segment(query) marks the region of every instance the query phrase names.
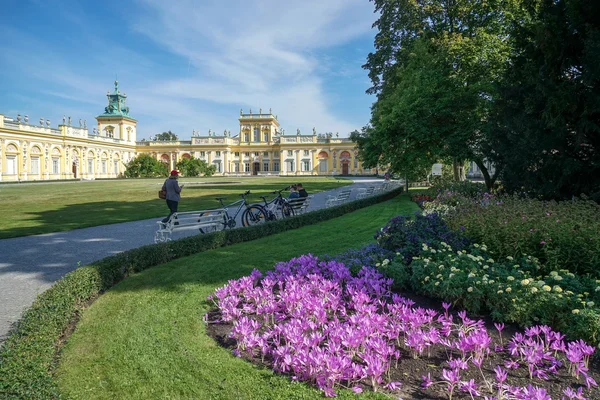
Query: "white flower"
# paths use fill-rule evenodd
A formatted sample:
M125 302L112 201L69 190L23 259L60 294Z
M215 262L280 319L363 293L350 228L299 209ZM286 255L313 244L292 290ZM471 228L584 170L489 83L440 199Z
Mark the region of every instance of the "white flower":
M439 282L435 282L435 284L433 285L438 286L439 284Z
M512 288L510 287L508 287L504 290L508 293L512 291Z
M529 279L525 279L521 281L521 284L524 286L528 285L530 283Z
M553 289L550 286L546 285L545 284L542 288L544 291L549 292Z
M589 307L592 307L596 304L592 301L588 302L585 304Z
M507 260L511 261L515 259L511 256L507 256L506 259L509 259Z
M507 279L509 281L514 281L515 278L512 276L508 276Z
M574 314L579 314L580 310L578 309L573 309L572 312Z
M477 275L476 274L472 273L469 273L468 278L473 278Z
M485 270L489 269L489 266L488 265L484 265L483 268Z
M555 275L553 278L558 281L562 280L563 278L559 275Z
M453 278L455 275L456 274L453 273L449 274L449 278Z
M469 293L473 291L473 288L471 287L470 286L467 290Z
M531 288L531 293L535 293L538 292L538 288L534 287Z
M553 287L553 290L558 293L561 293L563 291L561 287L560 289L560 286L557 285Z

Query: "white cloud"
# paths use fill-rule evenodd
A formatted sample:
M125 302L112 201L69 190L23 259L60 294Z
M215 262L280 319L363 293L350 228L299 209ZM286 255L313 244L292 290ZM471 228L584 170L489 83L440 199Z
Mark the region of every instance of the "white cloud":
M329 91L327 79L334 75L349 80L355 75L358 96L363 95L363 78L356 76L356 54L352 55L353 60L337 60L330 50L371 33L371 25L374 19L371 2L363 0L307 0L300 2L284 2L277 0L215 0L166 2L162 0L137 0L137 7L129 22L134 33L124 30L124 35L141 34L153 41L140 49L132 46L133 40L126 39L119 43L107 42L100 31L80 26L85 47L66 52L58 43L32 36L24 30L0 26L0 33L8 39L0 61L6 70L17 71L32 81L30 94L37 92L45 96L45 101L28 95L27 107L44 105L41 111L56 120L69 111L81 113L72 118L92 118L102 112L106 104L105 92L112 89L112 81L118 73L122 91L127 92L132 115L138 119L139 132L145 137L169 129L188 139L193 129L238 132L237 118L239 109L272 109L288 133L300 128L303 133L309 133L314 125L318 132L339 131L342 136L368 122L357 116L335 114L333 104L340 104L340 95ZM79 8L72 14L64 14L65 21L80 20L85 11ZM27 47L27 52L19 51L19 47ZM16 58L7 54L20 54Z

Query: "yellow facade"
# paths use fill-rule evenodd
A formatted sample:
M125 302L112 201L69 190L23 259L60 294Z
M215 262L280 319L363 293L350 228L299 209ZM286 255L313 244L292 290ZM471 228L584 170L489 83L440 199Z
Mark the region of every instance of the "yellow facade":
M136 120L129 116L129 109L125 104L126 94L121 94L115 81L115 92L107 94L109 104L104 113L96 117L97 125L90 134L85 121L77 127L64 117L57 129L50 127L50 121L40 120L39 126L29 123L28 118L9 118L0 114L0 181L19 181L116 178L122 175L126 163L139 154L146 153L166 163L173 169L178 161L187 157L199 158L216 167L218 176L267 175L306 176L311 175L369 175L371 171L362 168L355 145L349 139L335 137L331 134L317 134L314 128L312 134L301 134L299 130L292 134L285 133L270 109L268 113L239 112L239 133L234 135L226 131L219 135L210 132L204 137L194 131L190 141L136 141L137 131Z

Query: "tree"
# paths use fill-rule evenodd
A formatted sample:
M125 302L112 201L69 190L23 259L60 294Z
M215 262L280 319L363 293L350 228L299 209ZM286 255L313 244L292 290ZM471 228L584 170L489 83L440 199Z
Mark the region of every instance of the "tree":
M168 165L157 160L150 155L146 154L141 154L136 157L125 164L126 169L124 175L129 178L137 178L160 177L166 177L168 174Z
M187 177L197 177L201 175L208 176L212 176L216 172L216 168L214 165L210 166L203 160L198 159L193 157L189 158L184 158L177 162L176 167L180 171Z
M178 136L174 133L173 133L169 130L168 132L164 132L160 134L157 134L155 138L156 141L176 141L178 140Z
M497 103L497 129L492 137L492 145L498 150L493 162L506 164L501 177L504 185L510 191L521 191L523 187L532 194L546 198L562 199L583 193L590 194L598 201L600 196L600 3L596 0L540 0L531 2L529 10L531 19L513 32L518 47L512 59L501 89L501 97Z
M495 84L502 76L511 46L507 36L510 25L519 11L519 0L503 0L490 2L462 0L373 0L380 17L374 25L379 31L375 39L375 52L370 54L363 68L368 69L373 85L367 92L378 95L372 109L371 126L373 131L371 140L380 140L382 145L370 147L380 149L382 158L394 165L410 168L407 162L416 163L413 168L417 171L433 160L451 158L454 162L456 179L464 178L464 159L474 160L488 178L485 182L491 187L495 178L488 175L483 161L487 157L485 144L489 112L495 96Z

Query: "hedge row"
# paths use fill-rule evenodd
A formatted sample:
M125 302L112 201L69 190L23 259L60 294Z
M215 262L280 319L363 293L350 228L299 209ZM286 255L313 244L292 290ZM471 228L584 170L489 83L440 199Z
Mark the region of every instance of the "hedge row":
M53 372L63 333L67 331L70 323L75 323L80 312L91 301L127 276L178 258L233 244L252 240L332 219L353 211L391 199L402 193L402 187L392 191L376 196L347 203L336 207L315 211L292 218L242 229L226 230L203 235L198 235L164 243L145 246L105 258L94 263L80 268L66 275L48 290L41 294L33 304L24 314L4 343L0 347L0 398L15 398L38 399L59 398L60 394L53 378Z

